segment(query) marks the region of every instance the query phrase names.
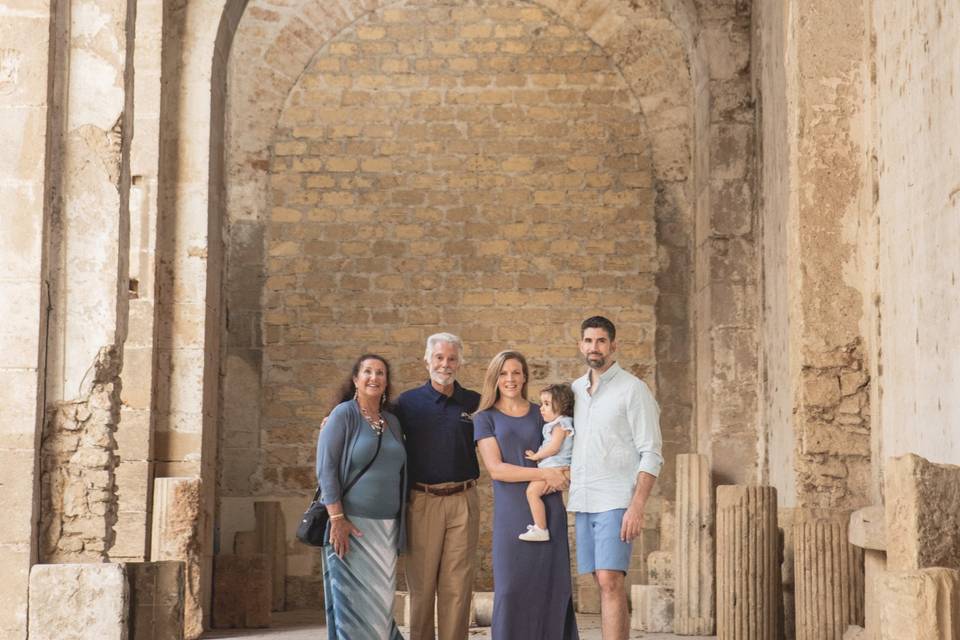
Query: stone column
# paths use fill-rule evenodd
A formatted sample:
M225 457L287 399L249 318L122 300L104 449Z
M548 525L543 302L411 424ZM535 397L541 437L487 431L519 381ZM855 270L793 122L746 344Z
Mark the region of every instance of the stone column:
M151 548L151 560L180 560L184 562L184 601L183 606L184 638L198 638L204 629L203 612L204 593L209 591L209 586L201 580L202 568L205 561L202 551L205 547L202 539L206 528L203 514L201 481L196 477L157 478L154 483L154 491Z
M848 528L849 516L847 512L827 513L815 511L800 511L794 525L795 581L796 605L796 640L841 640L848 625L864 625L864 592L863 551L848 542Z
M776 489L772 487L728 485L717 487L717 633L719 640L776 640L780 637L779 627L781 587L779 531L777 525L777 506Z
M183 640L183 616L184 570L183 563L179 561L165 561L163 562L145 562L125 563L130 595L129 618L130 640Z
M258 552L266 556L271 575L272 611L283 611L285 604L286 552L285 523L279 502L258 501L254 503Z
M960 570L941 568L929 568L912 571L890 572L882 576L878 583L881 606L880 617L881 631L880 640L960 640Z
M675 554L673 571L675 583L674 633L681 635L713 635L715 619L714 598L714 512L709 463L706 456L697 454L682 454L677 456L676 531Z

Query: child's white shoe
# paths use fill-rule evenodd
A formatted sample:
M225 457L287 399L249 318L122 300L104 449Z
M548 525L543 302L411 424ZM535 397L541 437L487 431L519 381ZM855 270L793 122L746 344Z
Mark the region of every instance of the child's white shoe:
M535 525L528 525L526 532L519 535L518 538L523 541L534 542L545 542L550 540L550 534L548 529L542 529Z

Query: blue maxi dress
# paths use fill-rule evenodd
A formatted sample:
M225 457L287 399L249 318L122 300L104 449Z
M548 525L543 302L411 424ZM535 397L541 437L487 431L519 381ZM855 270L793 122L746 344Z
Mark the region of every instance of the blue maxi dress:
M521 541L517 537L533 521L525 494L527 483L494 481L493 561L494 583L494 599L491 640L578 640L573 604L566 514L561 492L544 496L551 541L538 543ZM537 405L531 403L528 413L522 417L508 416L493 408L479 413L474 417L474 435L476 440L492 437L496 438L504 462L518 466L535 467L537 463L524 459L525 450L537 450L541 444L543 422Z

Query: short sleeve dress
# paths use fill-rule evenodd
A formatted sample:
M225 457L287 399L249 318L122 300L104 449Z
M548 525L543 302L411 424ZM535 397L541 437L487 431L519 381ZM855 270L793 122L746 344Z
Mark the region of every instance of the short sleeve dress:
M491 640L579 640L573 608L566 512L560 492L544 496L551 541L538 543L521 541L517 537L532 520L525 492L528 483L493 481L494 498L493 545L494 601ZM496 438L504 462L517 466L536 467L535 463L524 458L525 450L538 450L541 443L542 418L536 405L531 403L528 413L521 417L508 416L494 408L478 413L474 418L474 436L477 441L491 437Z

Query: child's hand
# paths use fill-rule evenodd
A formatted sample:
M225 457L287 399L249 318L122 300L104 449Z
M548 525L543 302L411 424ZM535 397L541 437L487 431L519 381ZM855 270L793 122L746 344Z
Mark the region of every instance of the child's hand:
M537 461L538 459L535 452L532 450L526 450L524 454L524 457L529 460L533 461Z

